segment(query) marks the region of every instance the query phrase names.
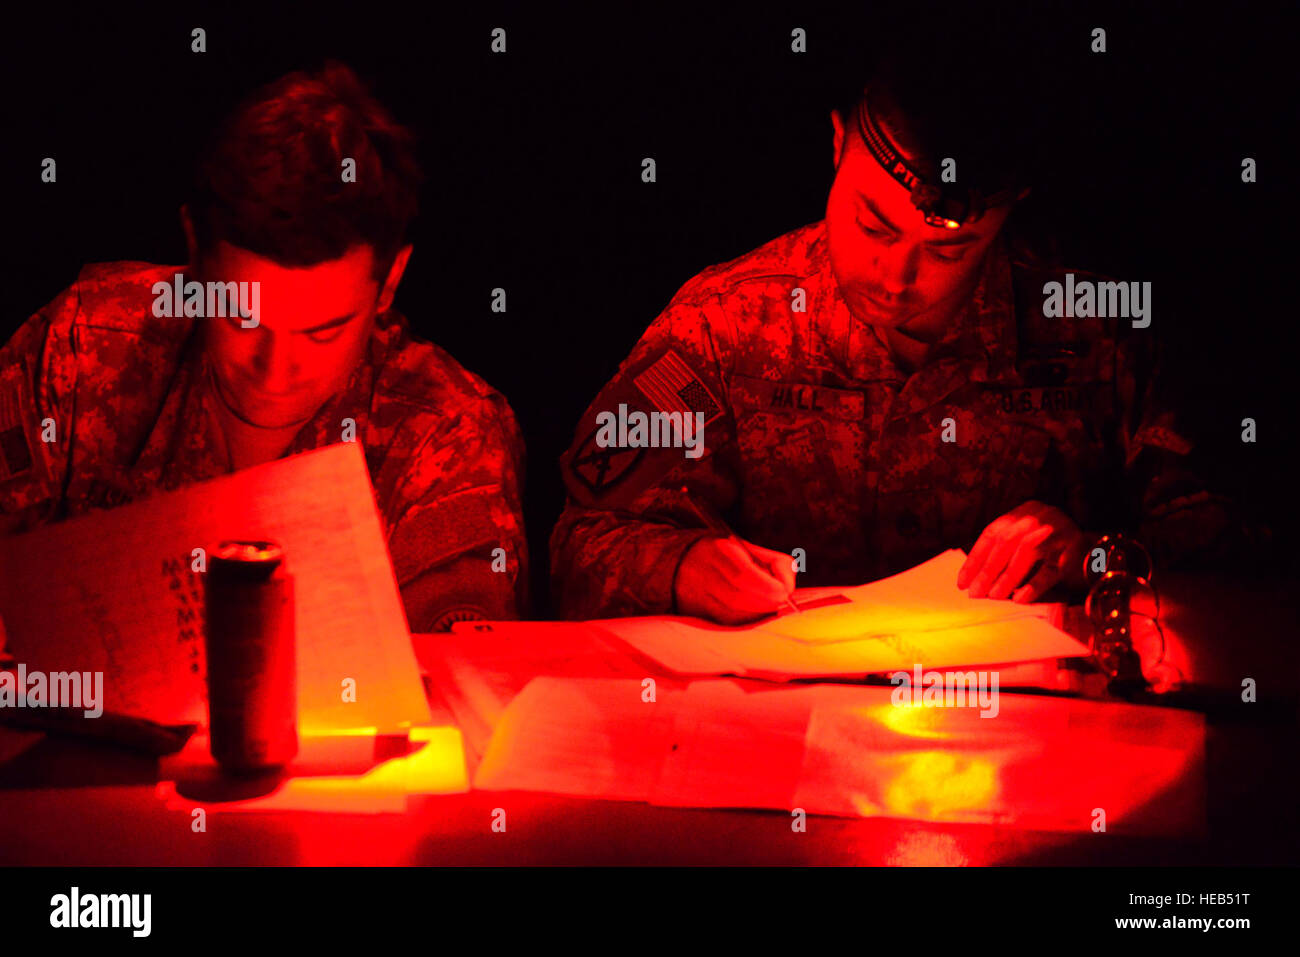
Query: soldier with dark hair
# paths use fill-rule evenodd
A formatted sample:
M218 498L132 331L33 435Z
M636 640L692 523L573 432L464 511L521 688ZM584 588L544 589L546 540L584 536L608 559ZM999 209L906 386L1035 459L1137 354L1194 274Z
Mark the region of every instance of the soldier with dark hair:
M1102 532L1128 527L1160 557L1224 530L1222 503L1181 483L1177 464L1189 443L1153 400L1150 332L1113 319L1063 320L1045 316L1043 286L1065 271L1024 247L1005 226L1014 206L1028 194L1036 137L1033 74L1015 54L994 52L971 37L927 38L921 45L895 48L865 85L831 114L835 174L823 220L793 231L734 261L705 269L676 294L581 420L563 468L570 499L550 539L554 587L560 610L569 618L681 612L733 624L778 611L802 570L804 584L852 584L899 571L954 546L971 550L957 584L972 595L1033 601L1057 585L1082 585L1084 554ZM614 447L601 439L597 418L626 406L627 414L682 413L704 423L703 454L685 456L679 447Z
M521 508L524 450L517 424L505 398L435 345L414 338L392 302L412 250L405 235L416 210L420 176L411 137L344 66L332 63L316 73L293 72L255 93L218 128L198 167L192 194L181 214L190 256L186 268L125 262L85 266L74 285L29 319L0 351L0 425L7 441L0 474L0 531L12 532L344 440L348 422L364 451L411 629L440 631L459 618L514 618L527 610L527 556ZM182 269L185 280L227 290L258 289L256 316L225 302L214 312L158 309L156 286L165 291ZM40 442L40 422L55 422L59 441Z

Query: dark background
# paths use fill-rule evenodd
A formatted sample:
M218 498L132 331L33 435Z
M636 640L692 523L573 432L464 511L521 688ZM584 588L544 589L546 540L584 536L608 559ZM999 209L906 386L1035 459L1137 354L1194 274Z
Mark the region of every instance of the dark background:
M3 40L6 242L2 339L71 282L84 262L128 259L181 264L186 257L177 215L197 146L214 121L260 83L332 55L352 65L401 120L418 131L427 181L413 254L397 303L418 333L437 342L510 398L529 445L527 508L537 585L545 581L546 539L564 499L556 463L582 410L677 289L696 273L821 217L832 176L829 108L903 23L939 31L959 29L940 5L709 5L622 4L588 8L484 3L460 12L431 3L407 8L372 2L337 6L143 8L51 6L10 22ZM1024 215L1056 233L1071 265L1153 284L1153 331L1165 342L1213 479L1288 528L1294 333L1291 203L1294 65L1286 3L1235 3L1203 13L1182 3L1108 4L1033 4L1040 25L1025 38L1039 55L1026 58L1025 84L1053 84L1060 105L1040 130L1051 161ZM1014 6L987 7L987 23L1012 30ZM1258 160L1259 183L1242 184L1239 163L1247 155ZM1090 54L1090 29L1105 27L1109 52ZM40 183L40 160L57 158L58 184ZM1259 422L1258 445L1239 441L1245 415ZM490 53L490 29L507 29L508 53ZM206 28L208 53L190 53L190 29ZM490 312L490 289L507 289L508 313ZM807 29L808 53L790 52L790 30ZM656 158L658 183L641 183L640 161Z

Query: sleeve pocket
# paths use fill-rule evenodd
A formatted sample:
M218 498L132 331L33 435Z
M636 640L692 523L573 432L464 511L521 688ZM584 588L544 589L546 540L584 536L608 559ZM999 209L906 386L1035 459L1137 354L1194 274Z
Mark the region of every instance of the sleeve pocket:
M482 486L451 494L429 502L420 502L407 509L390 532L388 544L398 584L402 586L427 570L481 547L506 547L513 535L506 517L510 515L500 486Z

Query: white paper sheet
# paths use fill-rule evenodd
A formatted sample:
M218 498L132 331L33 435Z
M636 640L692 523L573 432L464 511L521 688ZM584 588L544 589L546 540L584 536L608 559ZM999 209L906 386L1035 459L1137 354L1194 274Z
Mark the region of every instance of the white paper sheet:
M820 685L794 687L738 680L696 681L685 690L661 692L648 703L636 681L540 678L530 683L506 710L473 780L476 790L526 790L672 806L769 808L847 817L888 817L950 823L979 823L1074 832L1091 832L1101 808L1108 833L1200 835L1205 827L1205 729L1202 715L1174 709L1028 695L1000 694L996 713L984 718L979 708L895 703L891 688Z
M301 732L369 727L382 734L429 722L430 717L360 444L343 443L274 462L107 511L97 512L0 541L0 612L6 623L10 652L30 670L104 671L105 710L166 723L206 722L202 580L192 569L192 549L211 550L224 539L272 540L282 545L295 582L299 720ZM343 701L343 680L355 680L356 702Z
M211 762L206 737L197 736L184 751L160 762L156 794L169 810L191 811L202 806L211 814L282 811L360 814L405 813L410 807L408 799L415 795L452 794L468 792L462 737L455 727L413 727L407 753L380 761L373 760L374 736L357 735L352 746L341 738L325 739L302 738L299 756L269 792L252 796L237 796L231 791L239 783L222 774Z
M591 623L680 675L695 676L731 674L777 680L800 677L842 677L904 670L1002 664L1087 655L1087 647L1057 627L1062 612L1057 604L1023 605L1008 601L971 598L956 586L957 572L966 557L960 550L950 550L911 570L867 585L843 589L819 589L796 593L796 597L841 593L848 601L765 619L747 627L731 628L683 617L610 619Z

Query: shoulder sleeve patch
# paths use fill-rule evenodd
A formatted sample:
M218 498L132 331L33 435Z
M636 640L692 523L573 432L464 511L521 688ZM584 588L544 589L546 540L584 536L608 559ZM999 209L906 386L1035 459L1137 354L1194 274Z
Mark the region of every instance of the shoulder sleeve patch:
M578 435L582 437L564 456L566 481L572 494L587 505L599 502L606 506L625 503L686 460L681 449L640 444L601 444L598 440L603 427L594 422ZM621 415L620 409L625 403L629 415L642 414L690 417L709 425L724 415L724 404L684 358L670 347L651 360L644 356L607 385L591 409L603 410L611 415Z
M594 498L599 498L618 485L640 463L647 449L612 446L604 447L597 444L598 428L592 430L574 452L572 459L572 473Z
M721 406L701 380L675 351L669 349L655 362L634 378L634 385L647 398L657 411L668 412L680 412L684 414L703 413L705 425L709 424L721 414Z

